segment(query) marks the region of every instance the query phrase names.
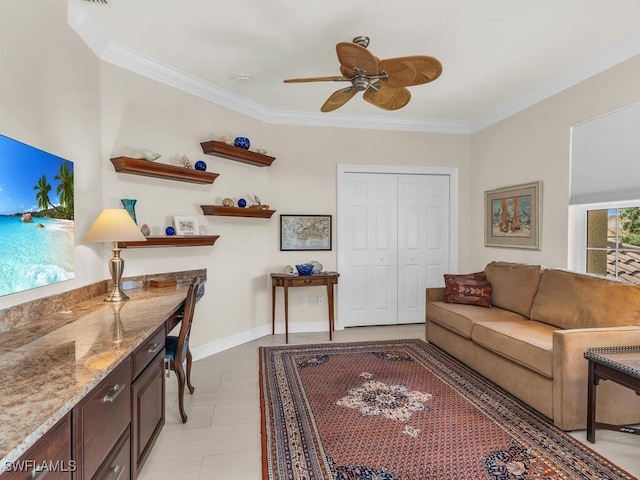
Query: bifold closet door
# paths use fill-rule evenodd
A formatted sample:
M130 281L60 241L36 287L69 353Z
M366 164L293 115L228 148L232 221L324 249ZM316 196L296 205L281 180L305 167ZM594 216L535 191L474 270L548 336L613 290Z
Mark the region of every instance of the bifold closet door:
M397 324L423 323L425 311L425 288L430 285L439 285L445 272L449 272L449 175L410 175L400 174L398 178L398 223L397 227L398 239L398 309Z
M385 325L397 323L397 190L398 180L396 174L376 174L350 173L345 175L344 194L347 207L345 220L341 223L344 229L344 244L340 247L345 249L346 267L341 274L342 295L345 306L345 326Z
M341 314L345 326L385 325L424 322L424 293L427 285L441 285L442 273L449 271L450 256L449 245L449 175L346 173L342 193L346 207L341 227L344 231L343 237L344 261L341 267L341 293L344 310Z

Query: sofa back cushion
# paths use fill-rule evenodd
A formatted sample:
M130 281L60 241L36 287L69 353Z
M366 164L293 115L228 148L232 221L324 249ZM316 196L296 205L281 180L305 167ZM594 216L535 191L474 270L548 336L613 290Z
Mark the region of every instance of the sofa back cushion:
M541 267L538 265L529 265L506 262L491 262L486 266L485 271L487 279L492 284L492 305L518 313L526 317L530 317L531 308L537 291L540 278Z
M531 319L565 329L640 325L640 286L599 277L561 270L549 269L543 272L538 290L531 312Z

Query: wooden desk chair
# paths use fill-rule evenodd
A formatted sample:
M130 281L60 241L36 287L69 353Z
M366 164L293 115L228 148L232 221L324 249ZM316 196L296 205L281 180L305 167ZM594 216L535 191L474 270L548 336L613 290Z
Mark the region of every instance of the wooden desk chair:
M165 361L169 369L174 371L178 380L178 397L180 414L183 423L187 423L187 416L184 409L185 365L186 362L186 382L190 393L193 394L194 388L191 383L191 376L192 356L189 347L189 339L200 282L196 279L189 287L187 294L183 311L180 329L178 336L167 336L165 343Z

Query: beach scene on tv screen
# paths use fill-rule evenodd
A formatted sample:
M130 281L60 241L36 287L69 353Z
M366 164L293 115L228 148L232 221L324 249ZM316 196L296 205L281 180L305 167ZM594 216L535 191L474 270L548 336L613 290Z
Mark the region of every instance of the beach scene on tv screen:
M68 280L74 278L74 176L73 163L69 161L7 137L0 134L0 253L0 296Z

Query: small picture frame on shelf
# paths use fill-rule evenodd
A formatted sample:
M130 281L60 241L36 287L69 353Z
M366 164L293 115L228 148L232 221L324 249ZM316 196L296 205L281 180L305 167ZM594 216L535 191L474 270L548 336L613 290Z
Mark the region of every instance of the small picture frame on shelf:
M199 230L196 217L178 216L174 216L174 223L176 235L199 235Z

